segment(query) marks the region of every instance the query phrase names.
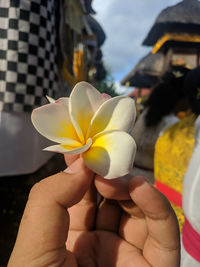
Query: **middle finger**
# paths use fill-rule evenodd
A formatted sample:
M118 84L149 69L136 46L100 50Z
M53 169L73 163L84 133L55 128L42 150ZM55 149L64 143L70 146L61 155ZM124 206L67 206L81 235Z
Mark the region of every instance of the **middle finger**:
M121 220L119 228L119 235L125 240L139 249L143 249L148 233L147 228L145 217L143 212L137 207L133 201L120 201L120 205L122 208L124 212L121 218Z
M93 183L92 182L89 189L84 196L80 202L68 209L68 210L70 217L70 224L69 229L72 230L82 231L86 231L94 229L95 223L96 212L97 202L97 195L95 187Z

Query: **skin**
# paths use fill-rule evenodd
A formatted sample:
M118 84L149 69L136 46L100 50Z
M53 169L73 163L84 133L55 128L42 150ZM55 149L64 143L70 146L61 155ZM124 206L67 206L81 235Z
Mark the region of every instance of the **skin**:
M73 157L66 157L66 162L70 167L64 171L43 180L34 186L31 191L29 197L20 226L16 242L7 267L20 267L24 266L35 267L49 266L54 267L73 267L77 266L86 267L100 266L119 267L148 267L153 266L172 267L179 266L180 250L179 232L176 218L167 199L142 177L115 179L110 181L94 175L84 164L81 158ZM97 191L104 197L97 196Z

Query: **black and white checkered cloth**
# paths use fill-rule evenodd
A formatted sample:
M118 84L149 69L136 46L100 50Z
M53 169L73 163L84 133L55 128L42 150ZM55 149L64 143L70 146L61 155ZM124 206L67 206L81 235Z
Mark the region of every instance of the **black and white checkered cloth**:
M56 45L56 11L55 4L56 0L0 0L0 111L17 112L31 111L32 109L45 103L45 95L55 97L58 86L57 46Z

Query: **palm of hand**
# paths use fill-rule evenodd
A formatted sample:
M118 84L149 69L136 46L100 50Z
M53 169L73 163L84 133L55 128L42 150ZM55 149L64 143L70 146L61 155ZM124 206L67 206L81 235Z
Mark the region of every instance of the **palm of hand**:
M83 267L108 266L128 266L126 267L133 266L140 266L136 264L137 260L136 257L141 257L141 255L136 248L129 244L115 233L108 231L94 230L96 231L82 232L76 232L70 233L70 239L75 241L76 245L73 249L75 256L79 266ZM147 267L151 265L146 265ZM141 266L145 266L145 265L141 265Z
M177 244L170 243L164 248L158 239L163 237L154 238L154 219L144 215L140 208L138 208L132 200L122 201L116 202L118 201L103 200L98 209L90 191L80 203L70 209L69 210L71 221L67 244L67 249L74 253L78 266L85 267L101 266L118 267L130 267L135 266L139 267L158 266L166 266L158 262L163 259L168 257L168 253L177 253ZM160 218L155 218L157 223L170 217L170 213L164 212ZM174 266L173 265L165 265L167 266ZM171 263L167 260L168 264Z
M143 246L144 239L146 238L146 233L145 228L142 237L139 232L139 241L137 235L132 240L133 229L132 233L129 232L132 221L138 219L137 224L143 225L145 226L144 218L132 218L121 210L120 206L116 202L104 201L101 203L96 215L94 209L87 207L91 210L84 213L92 219L92 212L96 219L95 227L91 224L86 223L81 225L83 221L87 222L87 218L80 218L79 223L79 229L71 229L69 232L67 244L67 248L74 253L79 265L84 267L103 266L150 266L142 255L141 250L136 246ZM79 208L84 208L80 202L80 207L76 206L76 212L73 207L70 212L73 217L73 213L77 213Z

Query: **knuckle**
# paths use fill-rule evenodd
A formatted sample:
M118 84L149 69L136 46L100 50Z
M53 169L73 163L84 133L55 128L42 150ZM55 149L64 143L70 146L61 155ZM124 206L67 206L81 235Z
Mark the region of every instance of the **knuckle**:
M39 195L41 195L44 191L44 183L45 183L43 179L42 181L38 182L35 184L34 184L29 193L29 199L35 198Z

